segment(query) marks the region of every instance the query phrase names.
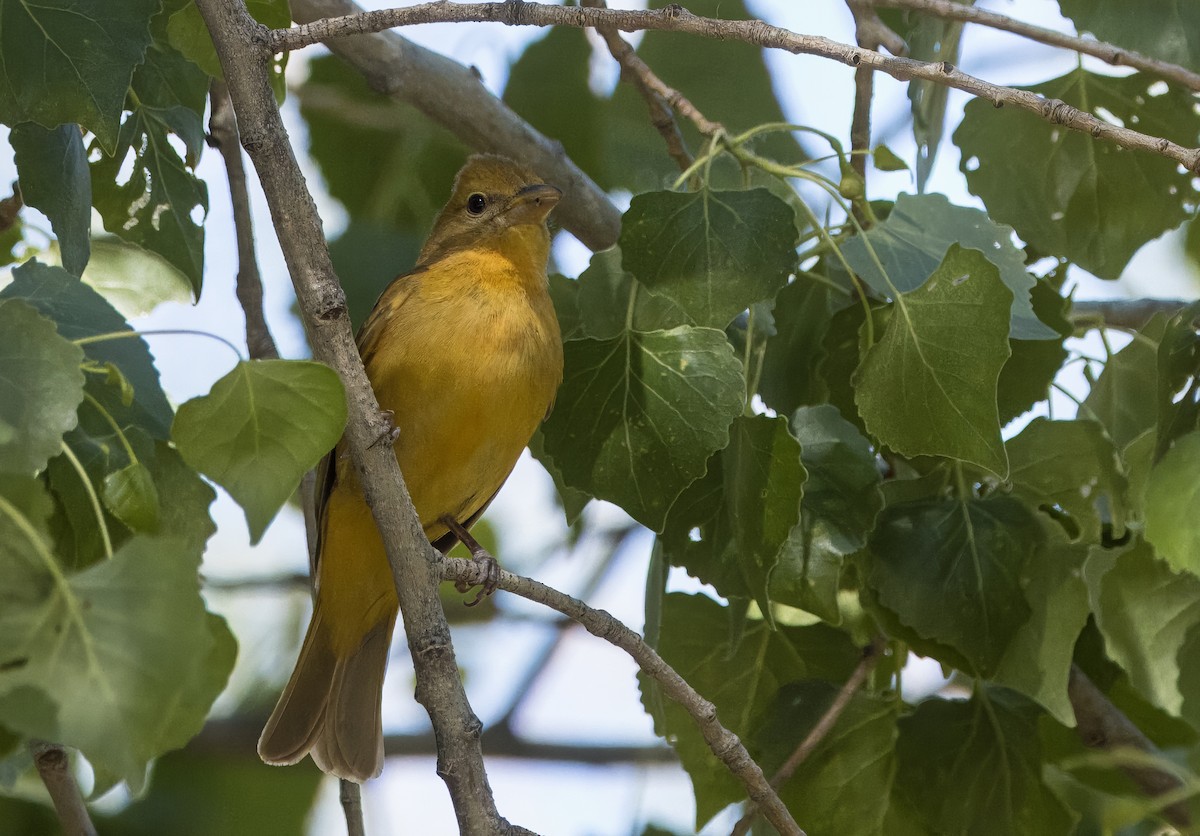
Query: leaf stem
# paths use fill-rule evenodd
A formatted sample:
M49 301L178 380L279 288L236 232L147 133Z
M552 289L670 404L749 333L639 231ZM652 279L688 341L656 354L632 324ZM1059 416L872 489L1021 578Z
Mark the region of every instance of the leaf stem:
M219 341L231 349L240 361L244 359L239 349L227 339L217 334L191 329L156 329L152 330L138 331L132 330L111 332L79 338L72 341L76 345L81 346L120 339L139 338L146 336L169 335L186 335L207 337Z
M68 444L64 440L61 451L76 471L88 496L97 520L98 529L101 535L106 557L110 559L113 557L113 548L109 533L104 519L103 510L98 496L87 472ZM50 563L56 566L51 556L46 555Z
M127 437L113 417L95 397L85 391L84 396L86 401L93 406L96 410L115 432L131 464L138 464L138 458Z

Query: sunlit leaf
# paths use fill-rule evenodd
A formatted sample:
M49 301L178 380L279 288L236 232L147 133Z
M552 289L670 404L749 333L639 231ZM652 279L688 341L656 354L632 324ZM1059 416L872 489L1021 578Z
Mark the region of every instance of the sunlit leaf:
M1200 431L1193 432L1177 440L1150 472L1145 494L1145 535L1156 551L1176 571L1186 570L1200 576L1200 484Z

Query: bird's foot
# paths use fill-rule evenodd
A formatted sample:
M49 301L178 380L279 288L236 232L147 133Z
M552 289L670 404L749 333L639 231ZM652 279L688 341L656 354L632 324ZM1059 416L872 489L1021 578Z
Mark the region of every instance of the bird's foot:
M498 588L501 577L499 562L469 533L469 531L450 516L443 516L441 521L468 549L474 561L480 566L482 581L478 584L479 590L474 599L465 604L469 607L477 605L484 597L489 596ZM456 584L456 589L462 593L467 593L474 585L460 579Z
M386 441L390 444L394 444L399 438L401 431L395 424L395 414L393 410L384 409L379 412L384 422L384 429L375 441L370 445L373 447Z

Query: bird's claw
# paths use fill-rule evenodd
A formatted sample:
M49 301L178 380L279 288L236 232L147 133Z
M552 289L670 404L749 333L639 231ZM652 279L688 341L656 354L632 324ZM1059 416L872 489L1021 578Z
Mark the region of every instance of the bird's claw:
M394 411L385 409L379 412L384 421L385 427L376 440L372 443L372 447L382 443L386 440L390 444L394 444L399 438L401 431L394 421L395 417Z

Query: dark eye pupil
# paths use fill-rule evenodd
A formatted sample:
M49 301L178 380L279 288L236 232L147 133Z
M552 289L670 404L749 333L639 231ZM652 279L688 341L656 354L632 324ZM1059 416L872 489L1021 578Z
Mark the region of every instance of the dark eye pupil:
M484 195L476 193L469 196L467 204L468 211L472 214L477 215L482 213L486 205L486 199Z

